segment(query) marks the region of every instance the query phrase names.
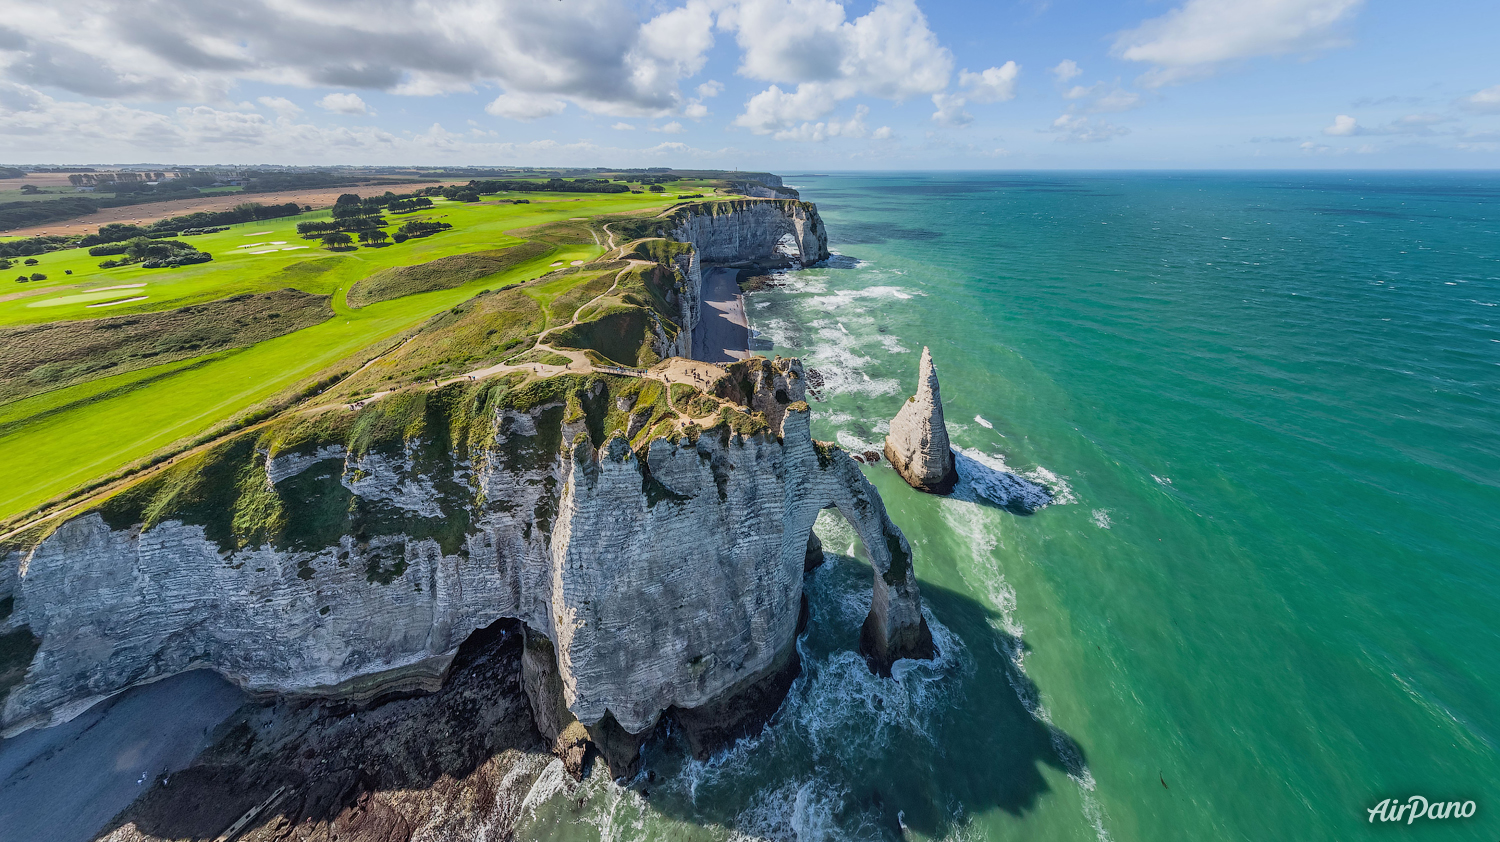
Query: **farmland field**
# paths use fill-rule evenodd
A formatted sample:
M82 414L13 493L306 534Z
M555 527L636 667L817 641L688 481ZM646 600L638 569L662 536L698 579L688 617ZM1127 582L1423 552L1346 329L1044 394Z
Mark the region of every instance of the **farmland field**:
M333 316L317 324L245 347L224 350L46 389L0 407L0 460L10 478L0 491L0 518L9 518L79 486L143 460L177 442L192 439L282 394L352 370L425 320L485 290L527 281L602 255L605 236L589 220L603 214L660 209L677 201L672 191L610 194L543 193L501 194L473 204L436 199L433 208L408 214L386 214L389 232L412 218L447 222L453 229L397 244L332 252L296 234L298 222L330 220L329 209L274 220L239 224L219 233L182 238L214 256L213 262L169 269L142 269L137 264L102 270L85 248L41 254L35 266L16 265L0 276L0 330L63 321L140 316L243 295L290 289L330 298ZM376 273L473 252L497 254L521 245L527 258L500 262L504 268L445 288L404 294L358 307L349 306L347 295L352 285ZM544 308L574 285L598 276L578 272L547 279L533 296ZM43 281L13 282L22 271L47 275ZM512 198L528 198L529 204L510 204ZM699 189L686 181L673 189Z

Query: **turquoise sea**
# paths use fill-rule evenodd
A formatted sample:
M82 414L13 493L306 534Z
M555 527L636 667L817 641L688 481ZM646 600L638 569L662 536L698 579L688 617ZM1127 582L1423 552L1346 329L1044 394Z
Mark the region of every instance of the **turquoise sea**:
M926 173L787 177L823 214L837 258L748 297L753 326L824 375L826 401L815 403L815 436L877 451L887 422L913 388L920 349L930 346L939 367L949 431L974 470L1009 471L1052 488L1056 502L1027 515L986 503L969 482L947 500L909 490L884 463L865 469L910 540L942 658L933 664L900 663L894 681L870 676L853 650L868 600L868 569L848 527L825 514L819 530L835 556L809 580L813 611L802 676L768 732L707 763L688 762L669 746L648 755L650 775L623 789L600 783L533 803L529 837L626 839L901 839L995 840L1498 840L1500 823L1500 176L1489 174L1067 174ZM1411 796L1477 804L1471 819L1369 822L1370 807Z

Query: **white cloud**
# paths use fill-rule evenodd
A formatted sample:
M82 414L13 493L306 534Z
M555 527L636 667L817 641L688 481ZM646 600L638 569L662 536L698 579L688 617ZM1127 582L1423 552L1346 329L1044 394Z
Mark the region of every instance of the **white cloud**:
M800 84L794 91L784 91L777 85L772 85L767 89L753 96L746 104L745 111L734 120L734 124L746 127L756 134L769 134L805 121L810 117L822 116L833 110L840 98L827 85L819 83Z
M1075 85L1063 93L1064 98L1072 100L1090 100L1089 102L1069 107L1069 113L1117 113L1131 110L1141 105L1142 97L1139 93L1122 88L1117 82L1113 84L1099 82L1090 86Z
M694 120L700 120L709 115L709 109L701 103L693 102L684 107L683 112L684 116Z
M484 108L487 113L509 119L526 122L546 117L556 116L566 110L566 103L555 97L522 93L504 93L497 97Z
M1436 136L1442 134L1456 135L1463 132L1462 128L1444 131L1433 128L1445 123L1455 122L1455 118L1438 114L1423 113L1407 115L1382 125L1372 126L1359 125L1353 116L1339 115L1335 117L1333 124L1323 129L1322 134L1330 136L1404 135L1413 136Z
M228 93L242 82L418 95L470 90L492 84L512 93L554 97L600 114L652 116L668 113L682 105L679 83L700 71L713 41L714 6L707 0L691 0L644 21L632 0L570 0L566 4L513 0L343 0L335 6L279 0L78 0L68 3L10 3L4 12L11 50L0 53L0 76L32 85L114 100L228 102Z
M301 113L303 109L284 97L260 96L257 100L261 105L274 111L278 116L289 119Z
M317 101L318 107L333 113L351 115L368 115L370 112L362 98L352 93L330 93Z
M931 98L937 110L932 114L931 119L940 124L952 127L962 127L971 123L975 117L964 109L969 102L990 103L1011 100L1015 95L1015 85L1020 67L1013 61L1008 61L1004 65L987 69L979 73L963 70L959 75L960 92L952 94L945 92L934 93Z
M1484 112L1500 112L1500 84L1480 91L1465 99L1465 105L1474 110Z
M712 79L697 86L696 93L700 99L705 99L714 97L723 91L725 85Z
M973 115L964 110L967 100L962 96L939 93L932 96L932 100L937 110L932 114L931 119L940 124L952 127L963 127L973 122Z
M1020 68L1015 61L1007 61L1004 65L987 69L979 73L974 73L964 70L960 73L959 84L970 101L984 103L1007 101L1014 98L1016 81Z
M807 142L822 142L835 137L862 138L871 135L864 121L869 112L868 106L859 105L849 120L841 122L836 120L812 122L804 122L798 126L786 128L775 133L775 139L780 140ZM882 127L887 133L882 139L889 138L889 127Z
M1331 125L1323 129L1322 134L1330 136L1352 136L1360 131L1355 118L1348 115L1337 115Z
M634 125L621 121L623 122L617 122L610 127L613 129L623 131L632 131L636 129Z
M872 139L879 140L886 140L894 138L894 133L890 126L882 126L875 130L871 135Z
M680 122L674 121L657 127L656 126L650 127L650 131L669 134L678 134L682 133L686 130Z
M114 102L104 105L56 99L28 86L0 81L0 147L19 160L97 159L112 160L148 160L161 154L184 164L209 164L237 158L314 165L329 163L408 164L413 161L449 164L496 164L554 166L594 166L607 159L619 166L662 165L685 159L708 165L730 157L741 161L754 154L735 149L699 149L680 143L666 143L640 149L599 146L587 141L565 143L549 140L516 143L491 141L495 133L475 129L457 133L435 124L423 130L392 132L365 125L322 126L206 106L174 108L163 113Z
M1119 34L1112 50L1117 57L1154 65L1139 81L1150 87L1178 83L1209 74L1223 63L1263 56L1315 51L1341 45L1338 28L1353 18L1364 0L1189 0L1166 14L1146 21L1134 29Z
M1065 59L1050 70L1056 77L1060 83L1064 83L1083 74L1083 72L1077 63L1070 59Z
M1127 134L1131 131L1126 127L1114 125L1100 119L1070 114L1064 114L1057 118L1046 131L1056 133L1060 136L1054 139L1059 142L1104 142Z
M914 0L879 0L867 14L848 22L843 5L833 0L742 0L720 12L719 27L735 32L742 54L740 75L772 83L767 89L752 97L735 123L760 134L776 134L796 128L795 134L805 134L803 125L829 114L844 100L861 95L901 102L913 97L940 93L947 87L953 68L952 54L939 44Z

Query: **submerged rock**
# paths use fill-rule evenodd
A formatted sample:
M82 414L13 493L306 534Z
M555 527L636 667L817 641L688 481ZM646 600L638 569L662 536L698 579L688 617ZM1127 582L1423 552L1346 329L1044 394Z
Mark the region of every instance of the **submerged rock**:
M924 347L921 355L917 393L904 404L891 424L885 444L885 455L904 479L913 487L930 493L947 494L959 479L944 420L937 373L928 348Z

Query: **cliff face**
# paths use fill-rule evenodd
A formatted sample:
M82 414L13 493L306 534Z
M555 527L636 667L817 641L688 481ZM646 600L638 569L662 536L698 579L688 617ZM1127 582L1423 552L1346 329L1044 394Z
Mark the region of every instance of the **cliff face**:
M872 603L859 640L873 670L888 672L894 659L932 655L907 542L854 462L838 448L811 440L802 366L795 360L734 363L705 395L671 401L658 381L594 374L531 380L522 375L393 393L353 413L340 408L284 415L260 432L238 434L76 514L38 542L0 554L0 638L21 641L0 665L0 733L56 723L123 689L196 668L213 669L253 693L369 700L392 692L436 689L469 634L508 617L524 622L527 647L522 660L537 726L572 765L592 742L619 774L630 770L643 737L663 715L672 716L696 753L753 729L774 711L798 669L795 640L803 608L802 576L816 550L810 531L820 509L836 507L857 530L873 562ZM817 210L803 202L745 201L686 208L642 226L670 225L693 249L647 240L633 256L660 264L648 283L683 314L677 333L646 338L681 355L697 318L702 262L763 260L789 233L807 260L828 256ZM679 426L687 402L700 423Z
M838 449L811 440L799 362L755 360L735 367L721 389L744 396L747 414L696 435L657 437L609 428L599 412L625 415L640 381L610 378L576 379L577 392L520 409L501 401L481 415L483 447L466 450L452 418L391 446L364 447L359 436L387 421L355 418L344 440L303 442L285 450L249 435L225 445L176 489L72 518L29 552L9 554L15 601L7 627L27 627L41 642L24 680L5 699L2 722L7 732L57 722L126 687L194 668L211 668L253 692L368 698L395 690L435 687L465 637L503 617L517 618L553 643L566 708L586 727L616 724L631 734L642 734L668 709L697 710L776 667L794 640L811 527L820 509L835 506L858 530L874 563L872 608L861 640L875 667L930 650L907 544L855 463ZM274 529L245 525L263 512L279 512Z
M736 200L690 206L682 211L673 221L669 236L680 241L692 243L703 263L713 265L761 265L785 263L786 257L778 254L778 246L788 237L803 265L828 259L827 233L812 203L788 200L772 200L764 201Z
M941 494L951 491L958 478L943 415L938 376L928 348L924 347L919 364L918 388L915 395L906 401L892 422L885 444L885 455L900 474L910 485L921 490Z

